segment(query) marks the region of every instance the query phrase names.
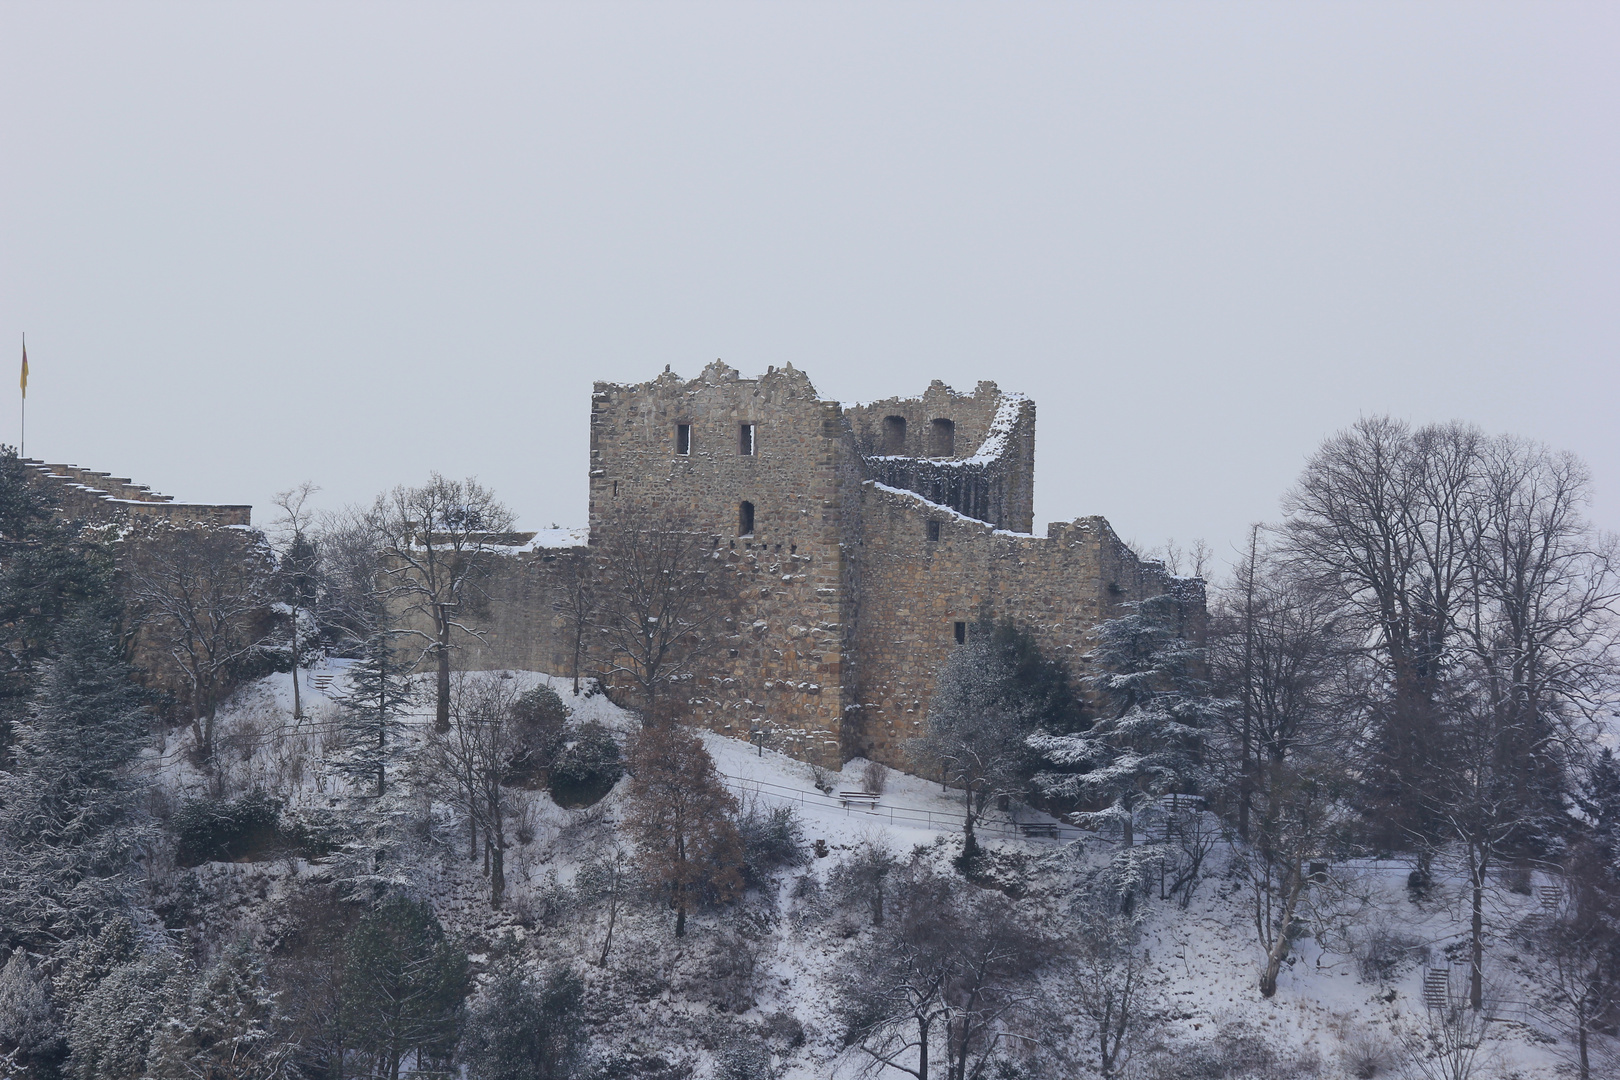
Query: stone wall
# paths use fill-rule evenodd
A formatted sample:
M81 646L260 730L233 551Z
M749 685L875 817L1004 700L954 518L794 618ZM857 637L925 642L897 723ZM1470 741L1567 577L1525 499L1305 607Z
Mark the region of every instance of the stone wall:
M998 527L1026 533L1032 530L1035 404L1021 395L1002 393L994 382L980 382L972 396L960 395L936 379L921 398L892 398L877 402L845 407L845 415L868 476L890 486L914 491L931 500ZM935 421L949 422L953 433L952 453L943 455L933 439Z
M195 504L174 502L172 497L154 493L147 486L134 484L130 479L67 464L49 464L31 459L26 461L35 482L48 490L56 501L60 513L67 518L98 523L134 520L164 522L177 525L198 524L227 526L251 524L251 506L243 504Z
M645 385L596 384L591 414L590 523L593 544L624 517L667 518L709 539L747 614L726 617L720 642L693 691L692 718L718 731L741 736L768 714L781 749L807 759L834 765L842 759L845 593L842 494L855 470L853 447L837 403L820 401L807 377L789 366L749 380L718 361L690 382L669 372ZM753 424L752 453L743 453L742 430ZM688 425L686 453L679 453L678 425ZM744 504L751 506L750 523L741 519Z
M892 763L903 762L905 740L921 733L935 676L959 641L983 625L1009 618L1032 633L1045 652L1076 670L1097 623L1121 614L1131 602L1178 587L1159 564L1140 562L1100 516L1049 526L1046 538L1014 533L953 513L914 494L870 482L861 486L864 531L860 554L860 619L852 650L856 658L857 709L853 711L855 753ZM938 540L930 540L929 522L937 523Z

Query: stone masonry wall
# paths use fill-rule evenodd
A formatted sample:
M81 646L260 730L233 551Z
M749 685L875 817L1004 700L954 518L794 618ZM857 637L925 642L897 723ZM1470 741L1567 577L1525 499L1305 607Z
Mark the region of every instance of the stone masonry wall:
M858 735L852 739L861 755L896 764L904 762L905 740L921 734L935 674L957 646L957 623L970 633L977 625L1010 618L1031 631L1043 650L1075 670L1097 623L1122 613L1128 603L1178 587L1158 563L1141 563L1100 516L1049 526L1046 538L998 530L907 493L869 482L862 487L864 535L860 554L862 619L855 640ZM939 522L939 540L929 541L928 522Z
M761 718L769 719L777 748L806 759L836 766L842 759L845 600L841 497L853 453L837 404L820 401L806 376L788 366L748 380L718 361L690 382L668 372L648 384L597 385L591 405L590 525L593 543L622 516L670 516L709 538L723 568L736 575L735 590L745 614L725 620L720 647L714 650L692 693L692 719L720 732L744 737ZM754 424L753 454L742 453L741 427ZM677 453L678 424L689 424L688 454ZM739 508L752 504L752 532L744 532Z
M911 490L966 515L1013 531L1028 532L1033 528L1034 403L1020 395L1003 393L994 382L980 382L972 396L958 394L937 380L920 399L892 398L844 409L856 444L865 462L867 476L888 485ZM955 433L952 454L942 456L931 442L934 420L950 420ZM899 431L888 426L895 418L904 421L904 440L898 439Z
M35 460L27 460L35 483L42 485L53 495L62 514L68 518L99 523L137 519L180 524L201 524L226 526L251 524L251 506L242 504L203 504L177 503L169 496L154 493L147 486L134 484L130 479L67 464L48 464Z

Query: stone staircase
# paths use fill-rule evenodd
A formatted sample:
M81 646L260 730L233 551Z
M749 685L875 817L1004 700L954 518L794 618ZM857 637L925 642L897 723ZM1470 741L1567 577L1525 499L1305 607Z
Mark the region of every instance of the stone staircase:
M1445 1009L1448 1005L1450 990L1450 967L1446 968L1430 968L1425 973L1423 983L1423 996L1425 1006L1430 1009Z

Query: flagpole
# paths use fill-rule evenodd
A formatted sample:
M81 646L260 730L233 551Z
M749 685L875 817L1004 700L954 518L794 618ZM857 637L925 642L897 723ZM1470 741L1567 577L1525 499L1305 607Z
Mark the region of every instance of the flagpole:
M21 385L19 457L26 458L26 381L27 369L26 346L26 333L23 331L23 371Z

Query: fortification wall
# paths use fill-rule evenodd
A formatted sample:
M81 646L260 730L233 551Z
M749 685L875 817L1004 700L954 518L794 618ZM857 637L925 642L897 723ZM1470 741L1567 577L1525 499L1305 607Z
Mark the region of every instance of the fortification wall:
M50 464L30 459L27 463L35 482L48 490L56 501L60 513L67 518L102 523L136 519L178 525L190 524L228 526L251 524L251 506L243 504L198 504L173 502L172 497L155 493L147 486L134 484L131 480L69 464Z
M692 381L668 372L648 384L597 384L591 405L590 525L593 544L626 517L675 525L709 536L719 566L732 575L739 614L728 616L691 694L691 718L717 731L744 737L761 718L770 719L774 746L806 759L834 765L842 758L845 605L842 490L847 487L855 452L837 403L821 402L807 376L787 366L750 381L718 361ZM751 443L744 445L743 425L752 425ZM680 443L679 425L687 425L686 442Z
M936 674L959 643L979 625L1009 618L1030 631L1045 652L1076 671L1096 623L1120 614L1131 602L1178 587L1158 563L1143 563L1121 542L1101 516L1049 526L1046 538L995 529L905 492L869 482L861 487L864 534L861 548L860 603L864 615L853 640L858 706L850 742L862 755L898 764L904 761L904 742L921 733ZM938 523L937 540L930 540L930 522Z

